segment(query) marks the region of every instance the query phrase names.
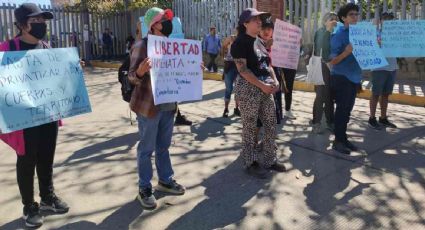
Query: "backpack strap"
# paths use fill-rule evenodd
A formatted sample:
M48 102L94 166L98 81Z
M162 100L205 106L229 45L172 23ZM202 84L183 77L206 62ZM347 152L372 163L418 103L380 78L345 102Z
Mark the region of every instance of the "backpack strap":
M9 40L9 51L16 51L20 50L19 38L17 37L13 38L15 39Z
M144 45L147 51L148 39L148 37L147 36L142 39L144 43Z

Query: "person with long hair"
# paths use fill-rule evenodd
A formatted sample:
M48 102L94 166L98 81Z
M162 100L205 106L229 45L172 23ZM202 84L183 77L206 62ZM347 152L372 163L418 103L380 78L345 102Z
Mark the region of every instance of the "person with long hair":
M234 83L238 74L236 66L232 56L231 55L231 46L235 40L237 35L236 34L232 34L232 35L224 40L223 45L222 51L224 58L224 66L223 75L225 83L225 95L224 99L225 103L225 108L223 113L223 117L225 117L225 118L229 116L229 106L234 86ZM237 98L235 98L235 102L234 115L236 116L240 116L240 112L238 103Z
M242 147L241 154L247 173L259 178L265 178L269 177L271 170L283 172L285 166L277 161L275 140L276 136L276 120L275 107L272 95L279 90L279 83L272 68L269 54L262 43L257 38L261 30L262 22L261 17L270 17L271 15L265 12L260 12L252 8L247 8L240 14L238 25L238 36L232 46L231 50L231 54L234 59L239 75L235 88L235 92L240 104L242 123ZM256 136L257 121L258 117L264 126L264 135L261 152L255 151L257 143Z

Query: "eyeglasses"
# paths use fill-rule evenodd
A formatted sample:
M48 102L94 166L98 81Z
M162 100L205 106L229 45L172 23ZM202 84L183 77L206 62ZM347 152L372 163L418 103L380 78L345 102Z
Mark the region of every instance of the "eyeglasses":
M356 16L356 17L360 15L359 13L350 13L347 15L351 17L355 16Z

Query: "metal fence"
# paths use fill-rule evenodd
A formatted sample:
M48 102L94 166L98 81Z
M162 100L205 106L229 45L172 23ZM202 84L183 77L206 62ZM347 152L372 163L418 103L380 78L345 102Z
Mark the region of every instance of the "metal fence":
M347 3L347 0L283 0L285 3L284 16L286 20L301 27L303 31L303 40L309 43L312 41L313 33L320 27L321 17L326 12L332 11L337 12L343 4ZM420 3L415 0L408 1L406 0L358 0L357 3L360 7L360 20L372 21L379 18L380 13L387 11L390 11L394 13L398 19L408 20L425 19L425 0ZM353 0L349 0L348 2L356 2Z
M129 17L123 12L107 15L88 13L88 25L84 25L83 21L84 13L67 9L39 6L44 10L52 12L56 18L48 22L48 31L47 41L54 47L78 47L81 55L87 58L94 58L99 57L103 54L102 47L102 34L105 28L109 28L113 33L113 54L117 56L125 54L126 49L125 45L126 39L129 34L135 35L136 23L147 9L139 9L129 12ZM188 38L197 39L202 39L204 35L208 33L210 25L215 25L220 36L225 37L229 36L237 26L238 16L245 8L254 6L255 0L173 0L173 9L176 15L182 19L184 33ZM303 31L303 38L306 43L311 43L313 34L320 26L321 17L324 12L337 11L347 0L284 0L284 19L301 27ZM362 20L372 20L379 17L380 12L390 10L396 14L398 19L425 19L425 0L420 3L415 0L358 0L357 2L360 6ZM1 4L0 9L0 41L4 41L17 35L17 30L14 24L14 10L17 6L13 4ZM84 49L85 42L90 48Z
M124 55L126 50L126 38L131 34L135 37L136 24L139 19L144 13L146 9L139 9L129 12L130 17L126 17L125 12L118 12L114 14L101 15L88 12L88 24L84 25L83 17L86 16L84 13L74 10L59 8L53 8L44 5L39 7L43 10L52 12L54 15L54 19L47 21L48 33L45 39L52 47L77 47L82 57L91 58L98 58L103 54L102 47L102 34L105 28L109 28L113 35L113 55L118 56ZM18 5L12 4L2 4L0 7L0 41L4 41L12 38L17 35L18 31L14 24L15 20L14 15L14 11ZM85 42L89 47L89 49L84 49Z
M215 25L219 34L223 37L230 35L237 24L238 16L244 8L253 6L255 1L251 0L174 0L173 7L175 14L182 19L184 32L188 38L201 39L203 35L209 33L208 29L211 25ZM342 5L348 2L354 2L354 0L282 0L284 3L284 19L293 24L300 26L303 31L303 40L307 43L311 43L315 31L320 28L321 16L326 12L332 11L337 12ZM395 13L398 19L406 19L410 20L421 19L425 19L425 0L420 3L415 0L360 0L356 1L360 6L361 20L371 20L379 18L381 12L390 10Z
M252 0L201 0L197 1L189 0L173 0L173 8L175 15L181 18L184 32L187 38L198 39L200 40L204 35L209 33L209 27L212 25L216 26L218 34L222 37L226 37L230 35L237 26L238 18L243 9L254 6Z

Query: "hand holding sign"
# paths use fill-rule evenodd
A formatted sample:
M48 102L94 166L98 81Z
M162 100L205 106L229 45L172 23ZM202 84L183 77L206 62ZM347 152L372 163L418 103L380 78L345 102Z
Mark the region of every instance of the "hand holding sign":
M145 58L139 65L139 66L136 72L137 76L140 76L141 77L150 71L152 62L151 62L150 58Z
M344 52L348 53L346 54L349 55L352 53L353 49L352 44L350 44L346 46Z
M73 48L62 48L58 49L38 49L26 51L0 52L0 128L4 134L14 131L36 126L80 114L90 112L91 108L77 49Z
M378 44L377 40L377 36L376 27L370 23L366 22L362 22L355 25L350 25L349 32L349 39L351 44L345 48L345 52L353 52L353 54L360 66L364 70L368 70L383 67L388 65L387 61L383 54L383 53Z
M148 55L151 61L151 65L150 74L155 105L167 103L198 100L202 99L202 51L200 41L184 39L171 39L171 38L148 35Z

